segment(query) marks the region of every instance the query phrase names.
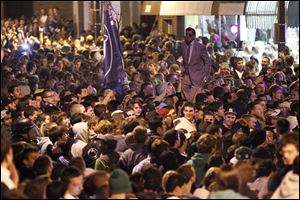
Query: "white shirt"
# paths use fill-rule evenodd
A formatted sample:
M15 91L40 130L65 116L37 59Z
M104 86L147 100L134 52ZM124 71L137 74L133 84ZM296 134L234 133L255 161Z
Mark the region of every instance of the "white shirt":
M242 79L242 78L244 71L240 72L237 70L235 70L235 71L240 79Z
M175 130L178 130L183 129L187 130L188 134L187 132L185 135L188 139L191 135L191 132L193 132L197 131L195 124L191 122L187 119L185 117L181 117L181 118L174 119L173 122L175 126Z
M64 196L64 199L80 199L77 197L75 197L71 195L71 194L67 192Z
M188 56L188 64L190 62L191 56L193 52L193 45L195 41L194 39L190 44L189 47L190 45L190 54Z
M10 175L10 171L8 169L1 166L1 182L5 184L10 190L15 189L16 187L15 183L11 180Z

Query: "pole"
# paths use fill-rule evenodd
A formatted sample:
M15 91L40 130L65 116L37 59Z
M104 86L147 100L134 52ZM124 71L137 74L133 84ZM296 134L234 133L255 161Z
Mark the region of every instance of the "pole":
M278 15L277 14L278 20L279 30L279 36L278 51L278 55L280 52L284 52L285 46L285 25L286 27L285 18L285 1L277 1Z
M241 30L240 23L241 25L240 20L240 15L237 15L237 21L238 31L236 39L237 44L237 48L241 48L242 45L240 43Z
M102 24L102 20L103 16L102 11L102 1L93 1L92 4L92 8L91 8L93 15L93 22L94 32L95 30L94 34L94 37L97 38L99 36Z
M201 16L200 18L201 20L200 21L201 35L203 38L204 36L204 26L203 28L204 22L204 16Z

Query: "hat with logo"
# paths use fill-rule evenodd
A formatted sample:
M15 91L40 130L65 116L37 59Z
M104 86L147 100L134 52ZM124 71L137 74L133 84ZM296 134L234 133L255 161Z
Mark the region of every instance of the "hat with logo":
M225 115L230 114L232 114L237 115L237 114L234 108L229 108L225 111Z

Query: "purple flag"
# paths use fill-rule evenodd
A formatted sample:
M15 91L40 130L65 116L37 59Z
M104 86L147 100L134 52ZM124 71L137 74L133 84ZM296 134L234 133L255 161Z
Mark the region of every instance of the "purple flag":
M104 1L104 38L105 36L104 45L104 86L111 89L116 91L118 95L122 95L122 86L124 75L124 65L120 40L120 38L117 26L118 25L117 16L110 2L108 1Z

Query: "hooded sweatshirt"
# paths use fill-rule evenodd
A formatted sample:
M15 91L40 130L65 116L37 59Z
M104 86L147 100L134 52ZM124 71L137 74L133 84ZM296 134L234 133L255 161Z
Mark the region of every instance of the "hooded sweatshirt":
M206 166L208 161L208 159L210 155L209 153L195 153L187 163L192 165L194 168L196 172L196 179L195 183L198 187L200 185L203 178L206 170Z
M89 137L88 126L86 122L80 122L78 123L77 123L73 125L72 129L75 134L75 138L80 140L86 143L90 142L89 141Z
M275 191L271 197L271 199L299 199L299 175L294 173L291 171L289 171L285 176L282 181L278 188Z
M47 149L48 145L53 145L52 141L48 138L50 137L40 137L38 141L38 145L41 150L42 155L43 154L46 154L47 153Z

